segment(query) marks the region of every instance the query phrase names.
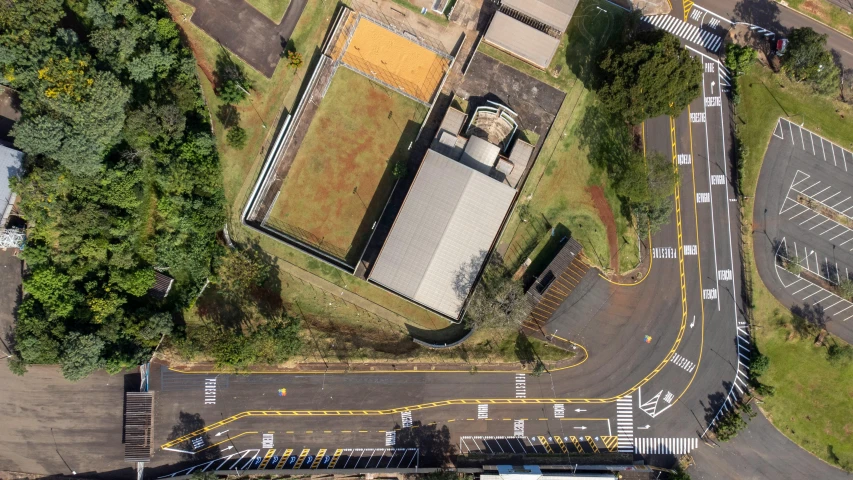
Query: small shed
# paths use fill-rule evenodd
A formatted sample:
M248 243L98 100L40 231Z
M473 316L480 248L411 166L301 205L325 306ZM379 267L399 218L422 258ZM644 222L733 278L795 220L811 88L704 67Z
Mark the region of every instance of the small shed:
M168 295L175 279L156 271L155 272L155 282L148 292L148 296L152 297L159 300L165 299Z
M560 44L560 39L550 35L517 20L501 12L497 12L494 16L490 25L483 39L487 43L495 47L521 59L540 69L546 69L549 65Z
M11 191L10 180L15 177L19 177L22 171L22 167L24 156L23 152L10 148L0 144L0 213L2 213L2 219L0 219L0 229L5 228L12 211L16 198L16 194Z

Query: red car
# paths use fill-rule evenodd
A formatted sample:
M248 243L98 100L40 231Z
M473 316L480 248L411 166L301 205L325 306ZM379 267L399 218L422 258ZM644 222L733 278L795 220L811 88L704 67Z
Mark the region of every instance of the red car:
M788 45L788 40L783 38L776 41L776 55L781 57L784 53Z

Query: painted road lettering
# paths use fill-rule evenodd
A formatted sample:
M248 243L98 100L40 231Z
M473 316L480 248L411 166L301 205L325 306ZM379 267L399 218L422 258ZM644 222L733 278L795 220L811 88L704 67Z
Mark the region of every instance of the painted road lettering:
M712 175L711 178L711 184L714 185L725 185L726 181L726 177L723 175Z
M677 164L680 165L691 165L692 163L692 156L689 154L678 154L677 157Z
M711 198L710 197L710 193L703 192L701 193L696 193L697 203L710 203Z
M705 97L705 106L708 107L721 107L721 97L717 96L712 96L710 97Z
M697 255L698 251L698 249L697 245L683 245L684 255Z
M205 379L204 391L205 405L216 405L216 377Z
M715 288L711 289L703 289L703 299L708 300L716 300L717 298L717 290L718 289Z
M690 119L691 123L705 123L706 121L706 116L705 112L698 112L694 113L690 113Z
M718 273L718 280L723 281L730 281L733 279L733 275L732 270L728 269L724 270L719 270Z
M263 434L262 437L262 448L269 449L273 448L274 446L274 435L272 434Z
M714 73L715 71L715 64L713 63L704 63L706 73Z
M653 258L658 259L676 259L677 257L676 250L671 247L653 247Z

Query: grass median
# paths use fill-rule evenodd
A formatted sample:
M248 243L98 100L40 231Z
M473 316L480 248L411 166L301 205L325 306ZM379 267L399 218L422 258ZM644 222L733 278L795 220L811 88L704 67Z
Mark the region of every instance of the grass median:
M743 204L746 227L744 231L744 263L751 286L752 314L756 341L760 351L770 358L770 368L761 378L761 382L776 387L775 395L766 398L761 406L775 426L792 440L823 460L847 470L853 469L853 422L849 413L853 410L853 365L842 366L831 364L826 358L826 347L814 347L814 337L797 335L793 328L792 314L766 288L758 275L752 256L752 229L753 201L762 161L774 127L779 117L787 117L847 148L853 145L853 107L832 99L816 96L807 86L792 82L783 75L774 73L766 68L755 65L750 72L739 79L742 102L736 109L737 136L745 148L740 175L741 189L747 199Z

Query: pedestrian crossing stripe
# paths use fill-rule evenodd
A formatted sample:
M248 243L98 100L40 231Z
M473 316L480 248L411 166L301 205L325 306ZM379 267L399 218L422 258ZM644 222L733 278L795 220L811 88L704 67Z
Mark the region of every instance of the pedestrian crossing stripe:
M618 436L602 436L600 437L608 451L612 452L616 451L618 443Z
M652 16L643 16L642 20L656 27L667 31L687 41L701 46L712 52L717 53L722 45L722 38L718 35L714 34L674 17L667 15L654 15Z
M302 465L305 459L310 451L310 449L303 449L298 458L293 468L294 470L299 469Z
M584 451L580 443L577 438L578 437L572 436L569 437L575 448L577 449L578 453L584 453Z
M319 466L323 459L327 450L325 449L320 449L317 454L313 462L310 467L311 469L315 469Z
M686 438L635 438L635 453L640 454L676 454L674 455L688 454L694 449L698 448L698 438L692 437Z
M337 449L333 455L333 456L328 466L329 470L335 468L336 464L338 461L343 451L343 449Z
M554 438L556 442L561 449L564 454L569 454L568 449L567 447L560 436L555 436Z
M554 453L550 445L547 440L545 436L539 436L538 438L540 442L543 446L546 449L547 453Z
M590 446L591 446L594 453L599 453L599 450L592 437L590 436L585 436L586 440Z
M264 469L267 465L274 454L276 450L274 449L269 449L265 455L261 463L258 468L259 469Z
M275 469L282 469L285 464L286 460L287 461L291 455L293 451L293 449L286 449L282 455L281 458L275 467Z

